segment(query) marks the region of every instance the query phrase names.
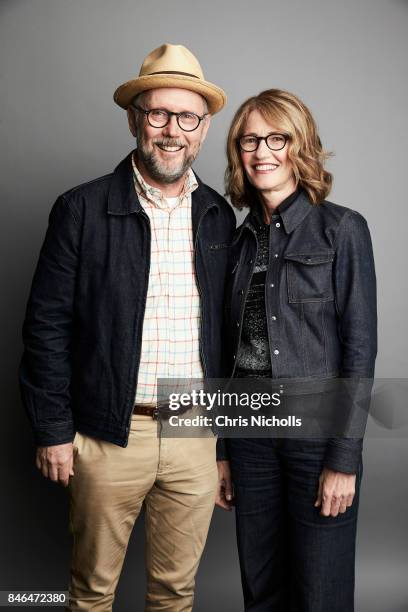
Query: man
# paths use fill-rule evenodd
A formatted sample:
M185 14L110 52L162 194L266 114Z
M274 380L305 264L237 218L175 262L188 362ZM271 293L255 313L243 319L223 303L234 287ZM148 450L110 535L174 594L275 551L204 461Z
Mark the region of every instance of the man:
M199 180L190 168L208 132L211 115L221 110L227 100L223 91L205 80L197 59L183 46L165 44L147 56L137 77L118 87L113 100L127 112L130 131L137 139L137 149L126 157L112 173L62 194L54 205L33 282L24 327L25 350L20 373L23 401L30 417L38 447L36 462L45 477L70 487L73 546L69 610L110 611L130 534L143 503L146 511L147 610L191 610L193 600L195 575L204 546L216 495L215 438L168 439L158 436L156 397L158 377L200 378L221 376L221 323L227 247L236 224L232 210L222 197Z

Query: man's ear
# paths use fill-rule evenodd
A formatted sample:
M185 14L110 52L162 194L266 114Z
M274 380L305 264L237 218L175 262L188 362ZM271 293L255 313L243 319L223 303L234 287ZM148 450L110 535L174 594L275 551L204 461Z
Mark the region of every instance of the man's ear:
M128 123L131 134L135 137L137 136L136 123L136 118L135 116L136 112L133 108L129 106L126 111L127 113Z

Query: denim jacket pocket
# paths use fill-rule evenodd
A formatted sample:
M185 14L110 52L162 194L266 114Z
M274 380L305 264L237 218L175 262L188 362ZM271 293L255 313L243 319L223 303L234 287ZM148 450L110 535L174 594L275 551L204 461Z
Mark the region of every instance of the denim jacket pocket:
M213 252L218 252L229 248L229 243L214 243L209 245L209 250Z
M332 277L332 263L334 259L334 251L330 250L310 253L288 253L284 256L286 267L288 294L288 299L289 303L324 302L334 300Z

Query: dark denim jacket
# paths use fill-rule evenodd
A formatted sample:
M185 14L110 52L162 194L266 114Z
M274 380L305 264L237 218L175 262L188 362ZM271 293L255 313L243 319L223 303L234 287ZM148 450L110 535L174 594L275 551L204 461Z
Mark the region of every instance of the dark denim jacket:
M311 204L305 192L301 191L295 201L281 214L283 226L288 238L284 252L278 254L273 266L268 269L265 287L266 313L273 378L310 378L343 377L368 378L373 377L377 345L376 282L371 241L366 221L359 213L326 201L316 207ZM246 297L250 284L257 251L257 241L253 214L249 214L237 230L230 251L229 278L226 291L227 346L230 350L228 360L228 371L233 374L239 346ZM355 472L360 457L361 440L331 440L328 450L326 465L340 471ZM219 445L218 459L225 457L223 445Z
M70 190L58 198L50 214L49 225L33 281L23 331L25 349L20 369L20 383L23 401L31 421L37 445L52 445L72 441L76 430L126 447L136 387L141 348L142 330L150 264L150 227L149 220L135 193L130 154L110 174ZM235 227L235 218L231 208L221 196L198 179L199 187L192 193L192 216L195 251L195 266L201 302L201 327L200 350L204 372L207 377L224 376L221 337L223 302L228 249Z

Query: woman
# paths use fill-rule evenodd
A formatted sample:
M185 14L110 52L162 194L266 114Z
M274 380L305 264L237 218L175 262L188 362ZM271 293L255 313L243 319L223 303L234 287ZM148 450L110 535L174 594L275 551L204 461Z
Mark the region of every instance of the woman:
M231 375L235 377L260 377L313 380L337 378L368 378L373 376L376 351L376 296L374 264L369 232L364 218L353 210L327 202L333 176L323 168L326 158L313 117L301 100L287 92L272 88L244 102L235 115L228 135L226 185L233 205L238 208L249 207L249 213L237 231L231 250L231 272L226 294L226 305ZM362 468L361 457L362 439L340 437L321 439L229 439L220 442L218 451L220 486L218 504L225 508L236 507L237 536L245 604L245 610L279 612L351 612L354 608L354 561L358 497Z

